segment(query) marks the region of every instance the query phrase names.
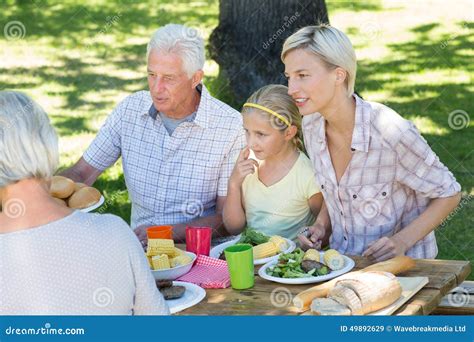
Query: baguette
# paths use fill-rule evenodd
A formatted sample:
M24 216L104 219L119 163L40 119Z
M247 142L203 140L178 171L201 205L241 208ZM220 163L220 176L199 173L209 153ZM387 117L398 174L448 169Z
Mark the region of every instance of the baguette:
M397 274L402 273L411 269L415 266L415 261L411 258L407 256L397 256L397 257L371 265L361 270L347 273L322 284L310 288L301 292L293 298L293 305L301 311L305 311L309 309L314 298L322 298L327 296L332 288L335 286L336 282L343 279L347 279L362 272L375 271L390 272L388 273Z

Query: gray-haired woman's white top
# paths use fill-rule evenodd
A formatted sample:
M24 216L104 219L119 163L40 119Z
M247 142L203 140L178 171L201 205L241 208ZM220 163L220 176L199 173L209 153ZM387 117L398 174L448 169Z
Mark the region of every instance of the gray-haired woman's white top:
M117 216L111 215L88 214L76 211L69 216L39 227L0 235L0 315L152 315L169 314L169 309L163 297L157 289L146 258L138 240L125 222Z

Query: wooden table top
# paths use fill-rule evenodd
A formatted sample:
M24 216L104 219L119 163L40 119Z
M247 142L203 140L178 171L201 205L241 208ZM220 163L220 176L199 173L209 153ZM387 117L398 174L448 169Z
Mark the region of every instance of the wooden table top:
M180 315L296 315L300 313L294 306L284 304L291 303L291 297L308 288L318 284L296 285L281 284L268 281L258 276L258 269L262 266L255 266L255 284L253 288L244 290L222 289L206 289L206 297L198 304L176 314ZM470 261L421 259L416 259L416 265L413 269L398 276L429 276L429 283L393 314L397 315L428 315L435 310L444 295L464 281L471 271ZM356 256L351 258L355 261L356 265L353 270L357 270L366 267L372 263L366 258ZM273 295L273 305L271 298L272 291L279 291L279 295Z

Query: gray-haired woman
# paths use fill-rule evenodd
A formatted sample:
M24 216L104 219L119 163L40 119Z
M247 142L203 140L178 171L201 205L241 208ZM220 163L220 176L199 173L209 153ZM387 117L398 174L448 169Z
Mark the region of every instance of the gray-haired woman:
M158 291L139 242L126 223L118 217L111 215L88 214L72 210L55 202L49 194L49 179L56 170L58 163L58 143L57 136L46 114L38 104L22 93L2 91L0 95L0 197L2 208L0 215L0 315L125 315L168 314L169 310L162 296Z

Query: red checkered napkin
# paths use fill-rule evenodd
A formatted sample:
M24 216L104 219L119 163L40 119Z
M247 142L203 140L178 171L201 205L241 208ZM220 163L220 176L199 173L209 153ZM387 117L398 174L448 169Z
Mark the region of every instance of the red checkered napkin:
M226 288L230 286L230 276L228 271L227 262L223 260L210 257L203 255L199 255L191 271L176 280L193 283L204 288Z

